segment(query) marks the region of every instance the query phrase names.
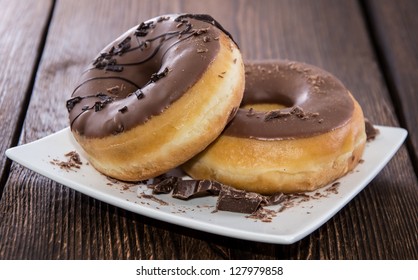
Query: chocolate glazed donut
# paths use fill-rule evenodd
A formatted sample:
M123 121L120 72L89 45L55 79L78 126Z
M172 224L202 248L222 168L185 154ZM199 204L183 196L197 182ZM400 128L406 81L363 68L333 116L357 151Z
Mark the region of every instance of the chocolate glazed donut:
M203 152L184 165L185 171L195 178L216 180L244 190L267 194L278 192L294 192L314 190L331 182L353 169L360 159L366 142L363 113L357 102L340 81L329 73L311 65L288 61L246 62L246 86L242 103L235 117L228 125L220 137Z
M216 21L208 15L181 14L160 16L141 23L129 30L102 50L82 74L80 80L67 104L72 133L89 156L90 162L100 171L109 176L124 180L140 180L158 175L182 163L203 149L218 136L227 123L229 115L234 113L242 98L244 73L241 55L230 34ZM202 119L204 114L208 120Z

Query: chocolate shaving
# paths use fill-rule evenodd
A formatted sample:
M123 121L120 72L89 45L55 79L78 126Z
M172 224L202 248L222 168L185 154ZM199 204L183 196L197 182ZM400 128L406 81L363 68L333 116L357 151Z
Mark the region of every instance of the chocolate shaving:
M162 72L158 73L156 73L152 74L150 78L151 82L155 82L164 77L168 74L169 70L167 66Z
M64 169L68 171L71 170L73 170L73 168L79 169L81 167L82 163L82 162L79 155L76 151L72 151L67 153L64 156L68 158L67 161L60 161L56 159L52 160L51 163L52 164L57 165L62 169Z
M136 96L138 100L144 98L145 96L141 89L139 89L133 93L136 95Z
M112 51L111 53L118 55L122 55L126 50L130 49L131 44L130 46L131 37L129 36L122 41L118 44L117 48L112 48L111 51Z
M111 53L102 53L94 60L93 64L96 68L101 69L103 69L109 66L117 64L116 63L116 59L113 58L113 54ZM113 48L110 50L113 51Z
M202 29L197 29L192 32L195 36L198 36L204 33L207 33L209 30L209 28L200 28Z
M255 114L254 109L253 108L249 108L249 109L246 114L246 115L250 117L250 116L254 116Z
M128 111L128 107L126 106L125 106L118 110L119 112L124 113Z
M336 194L338 194L338 187L339 187L341 183L339 182L334 182L331 186L325 189L325 191L330 192Z
M317 117L320 115L317 113L313 113L305 112L302 108L298 106L293 106L290 110L286 109L282 110L274 110L269 112L265 114L264 121L270 121L272 120L290 116L293 115L303 120L308 119L312 117Z
M265 206L268 206L277 205L281 203L285 200L286 196L282 193L276 193L266 198L266 202Z
M271 111L265 114L264 121L269 121L280 118L288 116L290 116L290 112L283 111L279 110L273 110L275 111ZM253 114L252 110L253 111L251 107L251 112L248 113L248 115L252 115Z
M210 41L210 37L206 36L203 37L203 42L207 43L208 42Z
M170 19L170 17L168 16L162 16L158 18L157 21L158 22L160 22L165 21Z
M151 195L143 193L140 196L143 198L149 199L158 203L163 206L167 205L169 204L165 201L155 197L154 195Z
M149 23L141 22L138 27L135 31L134 35L139 37L143 37L147 35L148 33L148 29L154 24L151 22L147 22Z
M272 210L264 208L260 208L255 211L255 212L248 216L245 217L258 220L260 220L263 222L272 222L273 217L276 217L277 215L277 211Z
M94 96L98 98L102 101L96 101L94 104L94 108L95 112L101 111L107 104L113 102L113 98L103 93L99 93Z
M82 97L78 96L73 98L72 98L66 101L66 107L69 113L73 108L74 108L76 104L80 102L82 99Z
M95 101L94 108L95 112L101 111L104 107L104 103L100 102L102 101L97 101L96 103Z

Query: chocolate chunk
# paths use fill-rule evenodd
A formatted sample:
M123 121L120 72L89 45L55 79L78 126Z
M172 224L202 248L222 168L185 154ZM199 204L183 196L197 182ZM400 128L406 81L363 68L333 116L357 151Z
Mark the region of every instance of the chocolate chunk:
M155 194L170 193L173 189L179 180L179 179L180 178L171 176L171 177L166 178L159 182L154 186L153 193Z
M365 126L367 141L369 141L374 140L379 133L379 130L375 128L371 122L367 119L365 119Z
M220 191L221 187L220 183L214 181L204 180L179 180L173 190L172 197L185 200L193 198L210 195L218 195Z
M266 201L265 197L261 195L256 193L239 190L229 187L223 187L220 192L216 207L217 210L228 211L232 212L245 213L249 214L253 213L260 207L261 203Z
M290 112L278 110L274 110L267 113L266 114L264 118L264 121L270 121L274 119L279 119L277 118L285 117L290 115ZM252 113L251 111L250 115Z

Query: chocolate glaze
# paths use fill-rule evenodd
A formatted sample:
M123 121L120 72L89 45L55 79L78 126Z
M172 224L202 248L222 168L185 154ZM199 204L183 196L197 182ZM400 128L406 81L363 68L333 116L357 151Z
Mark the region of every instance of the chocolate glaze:
M241 106L256 104L281 104L287 108L265 112L260 112L250 109L239 108L235 117L225 129L224 134L230 136L268 140L292 139L312 136L328 132L345 125L353 115L354 104L347 90L340 81L329 73L316 67L302 63L287 61L268 61L264 62L254 62L246 63L246 80L244 96Z
M72 98L67 101L67 107L72 130L87 137L104 137L125 131L145 122L153 116L159 115L199 80L220 50L219 36L225 31L213 18L207 15L201 15L183 14L162 16L151 19L132 28L106 47L100 53L90 64L87 69L81 76L80 82L72 94Z

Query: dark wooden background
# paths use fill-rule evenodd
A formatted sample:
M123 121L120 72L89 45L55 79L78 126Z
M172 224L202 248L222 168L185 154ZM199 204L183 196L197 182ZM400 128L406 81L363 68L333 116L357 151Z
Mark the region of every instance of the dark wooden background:
M246 1L242 0L192 1L121 0L117 1L23 0L0 0L1 12L0 27L0 151L2 156L0 163L0 259L418 259L418 185L417 181L418 161L418 92L418 2L405 0L334 1L330 0ZM365 115L376 124L403 127L410 131L406 143L376 178L356 197L326 224L301 241L291 245L276 245L252 242L218 236L165 223L125 211L81 194L9 161L3 154L7 148L36 140L68 126L65 104L82 69L104 46L130 27L157 15L180 12L208 13L218 20L232 33L239 44L245 59L259 59L282 58L307 62L323 68L339 77L362 105Z

